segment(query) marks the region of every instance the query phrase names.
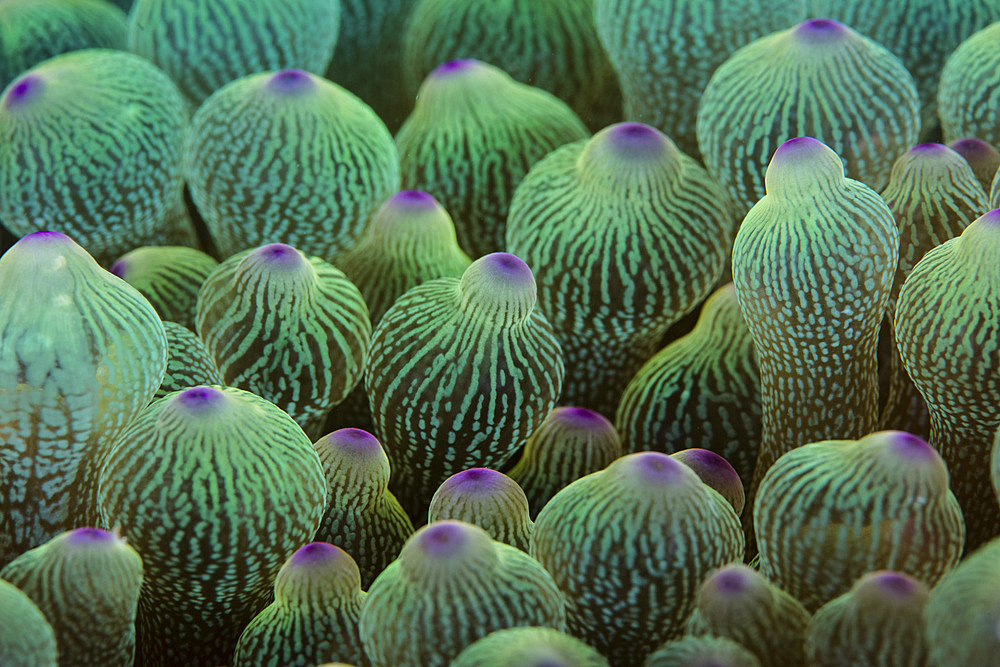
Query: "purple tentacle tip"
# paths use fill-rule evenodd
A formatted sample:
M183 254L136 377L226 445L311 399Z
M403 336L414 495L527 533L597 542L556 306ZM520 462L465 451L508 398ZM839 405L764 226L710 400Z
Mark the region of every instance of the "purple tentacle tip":
M403 190L390 197L389 202L393 205L404 208L417 209L428 209L436 207L438 202L432 195L426 192L418 190Z
M931 142L919 144L910 149L910 152L920 154L931 155L947 153L950 149L942 144Z
M989 226L1000 226L1000 209L993 209L982 216L976 221Z
M719 572L711 578L711 584L716 591L722 594L731 595L736 595L744 592L748 587L750 583L746 572L738 568L728 568Z
M893 451L902 458L907 460L920 462L937 460L939 457L935 449L924 440L918 436L902 431L892 431L887 434L891 439Z
M70 544L90 544L111 542L117 539L115 535L109 531L94 527L84 527L71 530L67 539Z
M847 33L847 28L842 24L834 20L825 18L814 18L802 22L794 28L794 34L801 39L816 43L824 42L839 38Z
M474 68L480 64L479 60L471 59L453 59L445 62L441 64L432 71L431 76L436 78L466 71Z
M464 493L478 493L489 494L504 482L505 477L502 473L486 468L471 468L452 475L445 483L450 488L460 487Z
M682 479L684 466L667 455L660 452L647 451L633 455L633 467L643 478L652 482L667 484Z
M9 109L13 109L23 106L28 103L33 99L37 98L44 87L44 82L42 78L37 75L27 74L15 81L8 89L4 99L4 106Z
M123 279L128 269L128 261L124 259L119 259L113 263L109 270L109 272L118 277Z
M534 280L531 270L525 262L515 255L504 252L497 252L485 256L476 261L475 264L481 264L491 274L509 281L516 281L533 282Z
M610 422L600 414L592 410L580 407L569 406L557 408L553 412L552 417L569 426L587 429L593 429L610 425Z
M271 76L267 84L268 89L279 94L294 95L309 91L315 87L315 83L311 74L299 69L287 69L277 72Z
M306 566L325 563L335 559L343 553L341 549L331 544L324 542L312 542L301 547L292 555L292 566Z
M377 439L370 433L364 430L356 428L344 428L332 432L326 436L328 440L339 448L362 452L375 451L381 448L381 446Z
M430 557L446 557L454 554L466 544L468 537L466 528L463 524L453 521L441 521L425 527L421 532L418 538L418 545L421 551Z
M294 248L285 244L279 243L274 243L259 247L253 252L259 259L273 265L287 267L296 267L302 263L302 258L300 253Z
M216 388L207 386L195 386L180 391L175 400L184 407L193 410L199 410L211 408L218 404L222 399L224 395L222 391Z
M885 593L898 597L905 597L910 595L917 589L918 585L915 581L906 575L898 572L890 571L875 572L869 576L869 580Z

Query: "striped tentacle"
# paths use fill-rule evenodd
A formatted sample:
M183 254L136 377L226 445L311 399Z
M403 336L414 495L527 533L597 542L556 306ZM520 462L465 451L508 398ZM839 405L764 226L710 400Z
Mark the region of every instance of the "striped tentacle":
M453 475L443 482L431 498L427 519L428 523L449 519L463 521L483 528L494 540L510 545L527 552L534 524L529 516L528 500L523 490L513 479L499 472L485 468L472 468Z
M559 346L547 321L535 308L536 286L529 267L515 256L497 252L475 261L459 279L445 278L429 281L410 290L389 309L373 334L365 372L365 384L378 435L392 463L392 488L415 522L422 522L433 491L450 475L472 467L498 468L509 460L554 407L562 383L563 364Z
M984 191L989 195L994 177L1000 167L1000 152L990 144L975 137L966 137L951 141L947 144L949 148L960 154L968 163Z
M876 192L859 182L845 178L841 159L829 147L807 136L782 143L767 168L767 195L748 213L737 235L733 252L733 277L740 306L756 346L760 365L763 414L761 443L751 490L780 455L805 443L834 438L857 438L875 429L877 414L876 346L879 326L883 316L897 263L899 232L890 210Z
M532 168L515 193L508 220L507 243L509 250L523 257L537 275L540 307L551 321L563 345L568 378L562 400L613 416L626 383L653 353L664 331L705 298L722 272L734 228L728 196L693 159L679 152L669 138L651 127L637 123L623 123L603 129L592 138L557 149Z
M852 587L850 591L828 602L815 613L806 629L805 647L808 664L818 667L835 667L851 664L875 667L921 667L928 664L923 613L927 603L929 590L925 584L904 574L886 570L880 570L863 575Z
M365 594L360 587L360 573L357 565L348 553L336 546L322 542L313 542L299 548L283 565L274 582L274 601L252 620L241 634L233 659L234 667L269 665L277 667L311 667L321 663L341 660L360 665L364 660L358 625Z
M515 189L533 164L560 145L586 138L589 134L581 121L566 104L548 92L515 81L501 69L482 62L467 59L447 62L437 67L421 85L414 110L395 137L400 156L403 188L424 190L433 195L453 216L460 246L473 258L505 248L505 229L509 205Z
M538 513L557 492L575 480L604 468L623 454L620 438L613 425L600 414L586 408L560 407L553 410L527 440L521 458L507 474L522 487L529 501L530 516L533 521Z
M59 656L59 665L69 667L109 667L133 664L135 645L135 619L143 576L142 560L137 552L117 535L97 528L79 528L57 535L44 544L22 554L0 570L0 576L25 592L45 615L54 630Z
M219 263L206 253L193 248L181 246L146 246L137 248L123 255L110 266L110 272L124 280L137 289L154 307L162 320L175 322L189 329L194 328L198 290L205 279Z
M411 96L417 92L420 82L439 64L457 58L473 58L501 68L517 81L548 91L565 102L594 130L620 119L621 101L615 74L598 38L591 0L549 0L545 2L530 0L419 0L415 4L404 35L404 85Z
M343 400L361 379L371 331L366 306L358 289L337 269L318 257L310 257L286 244L271 244L237 254L224 261L207 277L198 293L196 328L227 384L247 389L277 404L309 432L316 431L330 408Z
M0 579L0 664L10 667L57 667L57 647L53 629L42 612L26 594L12 584Z
M126 52L104 49L86 49L54 57L18 76L0 98L0 222L18 237L43 228L68 234L103 264L131 249L133 238L151 235L181 195L183 185L182 152L188 120L182 96L167 76L146 60Z
M879 190L888 182L892 164L898 155L916 143L919 129L919 101L913 81L898 57L866 37L831 19L810 19L794 27L760 38L733 53L713 74L703 93L697 120L698 142L708 170L731 191L745 211L764 195L764 167L782 141L806 134L830 145L846 162L847 175Z
M775 586L757 571L741 564L734 564L721 567L704 580L698 593L697 604L686 624L686 632L691 635L724 637L732 640L751 651L758 659L763 667L793 667L805 665L803 644L810 613L793 597Z
M159 387L154 395L153 400L182 389L203 384L225 384L211 354L197 335L188 329L174 322L164 320L163 327L166 335L167 355L167 363L165 373Z
M346 428L325 435L314 443L325 473L328 491L325 511L316 536L317 540L335 544L349 553L361 569L361 587L367 589L374 580L398 555L403 545L413 532L413 525L397 499L388 489L390 470L388 458L375 436L359 429Z
M722 0L594 0L595 21L600 39L617 72L624 100L624 119L648 123L668 135L685 154L698 158L699 152L695 129L699 100L713 72L735 50L758 38L784 28L791 22L805 18L805 0L745 0L738 2Z
M1000 20L986 26L969 36L950 53L941 71L938 92L938 111L945 141L950 141L963 137L976 137L994 145L1000 145L1000 125L992 111L1000 101L1000 87L996 79L997 68L1000 64L1000 57L994 45L1000 36ZM996 19L1000 13L994 8L992 19Z
M760 373L753 339L742 315L734 285L730 283L716 290L704 304L694 329L688 334L670 344L645 363L627 385L617 412L616 423L628 452L657 449L668 453L689 448L704 448L716 452L732 464L746 488L750 485L761 437L761 404Z
M290 417L265 399L240 389L199 386L176 392L149 405L119 437L100 471L97 498L101 526L120 526L122 536L142 555L145 572L137 622L137 661L149 665L227 665L243 628L267 603L273 579L290 552L311 540L323 514L326 491L322 467L308 438Z
M695 604L698 587L710 570L743 557L744 541L739 521L731 506L715 491L706 486L689 467L657 451L623 456L605 469L575 481L554 496L538 515L529 552L551 573L567 600L567 625L570 633L598 649L614 664L638 664L662 642L681 635L684 621Z
M222 256L227 257L242 250L278 241L329 261L355 242L379 204L399 188L399 165L395 147L385 126L368 106L339 86L300 69L251 74L227 84L197 109L185 151L185 174L194 202Z
M399 557L373 583L362 611L360 625L362 642L373 667L440 667L448 664L463 648L493 631L516 626L542 626L561 631L565 629L565 611L563 599L550 574L535 560L517 548L492 540L483 529L458 521L440 521L421 528L408 540Z
M149 59L169 74L181 89L194 109L215 91L232 80L258 72L288 68L299 68L318 74L323 73L331 59L336 44L340 18L340 3L327 0L136 0L129 14L127 40L129 50Z
M922 439L904 432L882 430L857 440L825 441L802 446L782 456L765 475L756 498L754 514L761 573L797 599L812 612L835 597L847 592L860 575L879 569L894 569L933 585L958 562L965 533L961 510L948 485L948 471L940 455Z
M745 491L739 475L735 469L725 458L710 450L699 448L689 448L670 454L671 458L687 465L701 480L705 484L719 493L733 509L737 516L741 516L745 506Z
M1000 533L1000 517L991 487L988 457L1000 419L1000 264L995 260L1000 252L1000 210L993 210L976 219L959 235L930 250L913 269L901 290L896 311L896 340L903 365L927 403L931 420L930 441L947 463L955 493L961 503L968 528L967 551Z
M92 523L91 497L94 467L111 442L151 399L163 376L166 363L166 342L163 327L149 303L132 287L104 270L78 245L58 232L37 232L23 237L0 258L0 381L0 443L0 564L68 529Z
M538 667L570 665L574 667L610 667L608 661L601 654L578 639L552 628L528 626L497 630L467 646L451 663L450 667Z
M644 661L644 667L761 667L761 663L752 652L728 638L715 636L689 636L665 642Z
M959 235L970 223L987 209L987 197L970 166L958 153L940 144L929 143L918 145L900 156L894 164L889 183L880 194L893 213L900 233L899 259L885 317L892 323L900 288L919 260L931 249L949 239ZM926 405L903 368L893 339L891 345L889 389L878 427L903 430L929 438L929 417Z

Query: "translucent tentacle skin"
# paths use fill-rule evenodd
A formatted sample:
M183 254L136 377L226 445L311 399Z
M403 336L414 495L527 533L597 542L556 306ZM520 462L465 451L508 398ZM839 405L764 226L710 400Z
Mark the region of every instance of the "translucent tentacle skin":
M391 135L371 109L352 94L332 82L300 70L292 69L247 75L224 86L202 104L193 117L190 135L184 149L185 174L193 200L223 258L244 250L280 240L329 261L356 241L370 218L384 200L399 189L399 162Z
M129 283L150 301L162 320L175 322L192 330L195 325L197 295L201 285L219 263L209 255L194 248L182 246L143 246L130 251L115 261L108 271Z
M957 667L994 664L1000 651L1000 634L996 631L1000 620L1000 539L993 539L963 559L961 563L931 590L923 615L925 624L929 664L942 667Z
M828 439L860 437L876 428L877 394L876 348L878 331L888 299L897 262L899 233L890 209L876 192L860 182L845 178L841 159L827 145L807 136L786 141L774 154L766 173L767 194L749 211L736 237L733 253L733 278L742 311L757 349L760 367L763 414L761 443L751 490L780 455L802 444Z
M1000 428L998 428L993 442L990 467L991 471L991 479L994 491L997 497L998 504L1000 501Z
M554 409L525 443L523 455L507 474L522 487L528 499L530 514L533 521L541 509L558 491L579 478L602 469L624 454L619 436L611 422L598 413L586 408L565 406Z
M348 553L336 546L322 542L313 542L299 548L283 565L274 582L274 601L251 621L241 635L233 659L234 667L270 665L277 667L311 667L321 663L340 660L363 665L364 657L358 627L361 610L365 595L360 586L360 573L357 565Z
M968 530L966 549L970 550L1000 533L1000 516L992 493L987 462L995 431L1000 423L1000 345L1000 264L996 261L1000 248L1000 210L993 210L976 219L958 236L930 250L914 268L901 289L895 316L897 346L905 369L928 404L931 423L930 441L947 463L956 497L962 505Z
M395 497L388 489L390 474L389 460L377 439L361 429L345 428L327 434L314 443L326 476L328 492L324 514L315 539L337 544L355 559L361 573L361 587L367 589L377 576L397 557L405 542L414 531L413 524Z
M70 667L132 666L135 652L135 619L143 574L142 560L137 552L117 535L101 529L85 527L59 534L44 544L22 554L0 570L0 576L25 592L45 615L54 630L59 656L59 665Z
M935 129L937 124L937 94L940 74L947 58L965 38L1000 17L1000 4L995 0L920 0L904 2L872 3L861 0L810 0L810 12L816 16L822 16L840 21L884 47L899 57L912 76L920 99L921 110L920 119L923 136Z
M723 270L734 228L730 199L701 166L678 150L670 139L650 126L638 123L622 123L603 129L588 140L561 147L534 166L515 191L507 223L507 247L533 267L538 282L539 303L558 334L566 356L567 376L562 401L587 407L613 418L621 395L630 378L654 354L664 331L707 296Z
M695 130L695 122L700 98L713 72L732 52L754 40L786 27L790 22L804 19L806 15L806 0L741 1L736 3L724 0L594 0L595 21L600 39L617 72L624 100L624 119L649 124L668 135L685 154L698 158L699 150Z
M600 651L613 664L638 664L662 642L680 636L684 621L695 604L697 588L708 573L721 565L744 558L744 538L738 517L724 498L705 484L687 466L659 452L643 452L622 457L603 470L577 480L555 495L538 515L529 551L552 575L567 601L567 625L569 632Z
M267 400L237 388L201 386L178 391L152 403L127 427L106 457L99 476L97 498L100 526L120 526L122 536L142 555L145 572L137 622L137 662L149 665L216 665L229 663L240 633L251 619L267 604L273 580L289 553L312 539L322 516L327 491L321 465L309 439L291 418Z
M688 448L706 448L722 456L735 467L745 487L750 485L761 437L761 380L754 341L743 318L734 285L730 283L714 291L703 306L694 329L659 352L642 366L626 387L617 411L616 424L628 452L656 449L669 453Z
M212 356L201 340L194 332L174 322L164 320L163 327L166 335L167 353L167 364L163 379L153 398L160 398L172 392L204 384L225 384Z
M832 600L819 609L809 622L806 632L805 650L809 665L820 667L837 667L848 664L867 665L874 667L922 667L928 663L923 613L928 600L928 586L902 573L884 570L869 573L861 577L848 592Z
M668 641L656 649L644 662L644 667L761 667L761 663L752 652L728 638L713 636L686 636L679 639Z
M846 593L859 576L877 569L894 569L933 585L958 562L966 532L961 510L948 485L948 470L939 454L920 437L897 431L880 431L856 440L833 440L804 445L782 456L764 477L755 500L754 514L761 573L801 602L811 613L836 596Z
M1000 153L990 144L976 137L965 137L948 142L947 146L965 158L984 191L989 195L991 188L991 184L1000 164Z
M376 326L387 309L409 289L428 280L445 277L460 277L472 261L459 247L453 221L448 213L432 195L422 191L405 190L393 195L380 206L356 244L336 259L336 264L360 290L368 307L372 325Z
M341 23L334 55L324 77L343 86L357 95L381 117L391 132L395 132L412 109L413 99L403 93L403 34L412 9L417 0L340 0L341 12Z
M493 631L516 626L544 626L560 631L565 630L565 612L563 599L550 574L535 560L520 550L491 539L483 529L463 522L450 520L429 524L418 530L407 542L399 556L373 583L361 613L360 632L365 651L373 667L440 667L446 665L468 645Z
M996 69L1000 64L1000 58L994 46L1000 35L1000 21L996 21L968 36L948 57L941 71L938 92L938 111L945 140L950 141L963 137L977 137L993 145L1000 145L1000 125L989 110L996 107L1000 98L1000 89L995 76ZM1000 13L994 10L993 19L997 18Z
M263 71L296 68L319 74L324 72L334 52L340 20L340 3L329 0L136 0L129 14L127 40L129 50L153 61L176 81L194 109L218 89L236 78Z
M455 58L473 58L501 68L516 80L546 90L566 102L587 125L596 130L620 118L621 102L614 70L598 39L591 0L550 0L544 3L528 0L420 0L414 6L403 38L405 84L411 95L417 92L420 82L439 64Z
M463 59L442 63L426 78L420 88L414 109L395 137L401 163L402 187L423 190L433 195L454 218L459 245L473 258L505 249L505 229L510 201L518 184L534 163L559 146L586 138L589 134L582 122L565 103L546 91L516 81L499 68L473 59Z
M509 461L555 406L563 380L563 363L559 345L547 320L537 311L535 281L526 263L510 253L494 253L474 261L460 279L445 278L429 281L408 291L389 309L374 332L366 362L365 385L378 436L389 457L393 473L391 487L415 523L422 522L432 494L448 476L472 467L500 468Z
M551 667L567 665L574 667L610 667L610 663L601 654L578 639L552 628L540 627L518 627L494 631L469 645L450 663L450 667Z
M514 480L500 472L485 468L473 468L455 474L445 480L432 497L428 511L428 523L449 519L463 521L483 528L494 540L505 543L527 552L534 524L530 518L528 500L523 490Z
M57 667L57 647L54 632L46 617L33 601L22 591L10 583L0 579L0 664L10 667Z
M758 572L742 564L732 564L720 568L705 579L699 590L696 607L687 621L686 630L688 634L700 636L708 635L726 637L749 649L758 659L763 667L792 667L805 665L803 643L810 614L795 598L772 584Z
M88 48L125 49L125 13L104 0L14 0L0 5L0 89L6 87L17 75L50 58L71 51Z
M205 280L198 292L196 328L227 384L251 391L277 404L314 437L328 410L344 399L361 379L371 331L367 308L360 292L341 271L316 256L308 256L286 244L275 243L239 253L222 262Z
M911 149L899 157L893 167L889 183L881 195L892 211L900 232L899 259L887 308L887 316L892 323L900 288L916 264L930 249L959 234L988 207L986 194L967 161L951 149L936 143L924 143ZM880 417L879 427L904 430L929 438L929 416L925 403L899 362L898 353L893 343L892 347L890 384L886 404Z
M150 235L170 212L183 187L182 154L188 119L183 99L173 82L151 63L135 55L109 49L88 49L67 53L48 60L15 78L0 98L0 222L18 237L42 228L65 233L85 248L104 265L132 248L131 240Z
M166 370L166 342L163 327L150 304L130 285L100 268L91 256L68 237L58 232L35 232L22 238L0 258L0 383L0 412L5 416L0 431L0 543L0 564L70 528L92 523L90 503L94 464L102 452L152 398Z
M698 142L708 170L731 191L745 211L765 194L763 168L781 142L806 134L830 145L845 162L848 176L879 190L888 182L892 164L898 155L916 143L919 129L919 102L913 80L897 56L861 34L834 20L816 18L756 40L733 53L715 72L704 90L697 118Z
M736 470L725 458L710 450L699 448L689 448L670 454L671 458L683 463L693 470L705 484L719 493L732 507L738 517L742 514L745 504L745 493L743 485Z

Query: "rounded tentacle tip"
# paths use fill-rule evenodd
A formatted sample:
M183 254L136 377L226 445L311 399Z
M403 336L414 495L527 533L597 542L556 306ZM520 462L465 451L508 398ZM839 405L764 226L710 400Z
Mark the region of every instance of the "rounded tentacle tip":
M741 566L723 568L708 578L704 585L706 592L722 596L736 596L744 593L754 584L752 572Z
M286 69L274 73L267 81L267 88L272 92L282 95L297 95L314 90L316 85L313 75L305 71L298 69Z
M863 582L875 588L881 593L897 598L906 598L911 596L922 588L926 588L920 582L901 572L883 570L869 573L863 577Z
M843 181L845 175L843 162L836 152L824 143L812 137L802 136L786 140L775 151L765 172L765 191L769 194L792 194L804 190L803 186L821 183L833 183Z
M648 451L629 455L622 458L627 459L627 467L633 476L646 483L653 485L670 485L685 479L685 466L668 455L658 452Z
M121 538L110 531L94 527L82 527L69 531L67 538L67 543L71 545L80 545L84 546L95 545L106 545L120 541Z
M450 476L442 485L443 490L458 491L464 495L488 495L509 484L509 478L497 471L487 468L471 468Z
M291 566L296 568L305 567L325 566L340 561L345 561L351 557L339 547L325 542L312 542L301 547L295 551L291 558Z
M222 390L212 386L200 385L180 390L173 398L173 404L189 414L197 414L218 411L225 400L225 396Z
M949 142L948 147L967 157L972 157L984 155L991 155L995 153L995 149L987 142L977 137L964 137Z
M286 269L291 270L301 268L306 262L301 252L291 246L281 243L273 243L258 247L248 255L255 260L275 269Z
M903 431L884 431L879 433L872 434L866 437L874 439L884 439L889 445L890 450L900 458L909 462L936 462L940 460L939 454L927 441L916 435Z
M583 430L588 430L604 428L612 426L609 420L599 413L593 410L587 408L571 406L566 406L553 409L549 419L568 428Z
M670 146L670 140L660 131L648 125L637 122L623 122L611 126L602 131L605 135L607 143L620 154L635 158L650 157L658 156Z
M793 28L793 35L800 41L812 44L821 44L840 39L849 33L849 29L841 23L835 20L827 18L813 18L801 22Z
M742 514L745 504L745 492L742 481L734 467L724 457L713 451L700 448L692 448L672 453L670 457L690 467L706 485L716 490L731 505L738 516Z
M932 155L938 155L947 154L951 149L942 144L933 142L928 142L919 144L911 148L908 152L914 154L931 156Z
M420 211L437 209L440 205L438 201L430 194L424 191L418 190L403 190L393 195L386 200L386 205L400 210L409 211Z
M2 104L5 109L15 109L23 107L34 100L38 99L45 87L44 79L40 76L35 74L25 74L17 79L7 88L3 98Z
M323 436L318 443L327 446L360 454L377 453L381 451L381 446L376 437L367 431L357 428L342 428Z
M431 72L430 76L434 78L442 78L474 70L483 65L481 61L469 58L464 58L460 59L455 59L444 62L439 65Z

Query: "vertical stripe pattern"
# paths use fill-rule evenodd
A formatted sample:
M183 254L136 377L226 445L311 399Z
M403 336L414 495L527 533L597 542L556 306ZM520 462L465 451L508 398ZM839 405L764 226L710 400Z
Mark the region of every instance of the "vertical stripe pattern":
M57 649L54 631L44 615L26 594L12 584L0 579L0 664L10 667L57 667Z
M449 519L459 520L482 527L494 540L505 543L527 552L533 526L529 513L528 499L519 485L511 478L499 472L485 468L471 468L448 477L435 492L430 501L427 519L428 523Z
M994 145L1000 144L1000 125L992 112L1000 101L1000 85L997 85L995 74L1000 61L995 45L1000 33L1000 21L996 21L969 36L950 54L941 71L938 93L938 111L945 140L950 141L964 137L977 137ZM1000 19L1000 14L998 10L992 19Z
M578 639L555 629L543 627L517 627L495 631L469 645L451 662L450 667L537 667L563 665L575 667L610 667L608 661L598 652Z

